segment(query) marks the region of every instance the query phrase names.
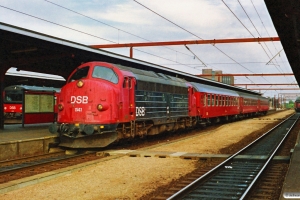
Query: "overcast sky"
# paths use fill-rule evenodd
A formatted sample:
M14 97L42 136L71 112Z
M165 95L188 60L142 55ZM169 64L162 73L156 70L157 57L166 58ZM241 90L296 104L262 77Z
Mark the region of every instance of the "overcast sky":
M213 39L245 38L262 37L277 37L277 34L263 0L242 0L238 1L228 0L163 0L136 0L72 0L0 0L0 21L20 27L57 37L87 45L142 42ZM188 45L191 52L183 46L151 47L134 48L133 57L135 58L193 74L201 74L203 69L221 70L225 73L293 73L280 42L267 42L265 43L244 43L205 45ZM245 84L258 83L296 83L294 76L276 77L235 77L235 83ZM296 93L299 91L279 90L273 91L263 90L264 96L272 96L284 93ZM129 48L106 49L129 57ZM279 51L280 53L267 66L267 64ZM271 86L259 86L263 89ZM257 89L258 86L250 86ZM282 88L286 86L276 86ZM199 58L198 60L193 54Z

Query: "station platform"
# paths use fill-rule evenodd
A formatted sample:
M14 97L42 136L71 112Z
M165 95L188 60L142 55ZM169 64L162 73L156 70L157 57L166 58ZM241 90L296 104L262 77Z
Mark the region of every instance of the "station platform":
M46 123L42 124L29 124L22 126L22 124L14 124L4 125L4 129L0 131L0 161L8 159L12 159L24 156L36 155L37 154L47 153L49 149L49 144L58 142L58 138L56 134L51 134L48 130L48 128L51 123Z
M280 200L293 199L300 199L300 132L299 130L297 141L295 146L291 157L290 164L282 189L281 193Z

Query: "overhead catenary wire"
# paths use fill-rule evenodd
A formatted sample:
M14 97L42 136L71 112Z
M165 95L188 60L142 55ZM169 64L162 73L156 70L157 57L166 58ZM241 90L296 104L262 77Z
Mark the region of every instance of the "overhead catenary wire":
M179 25L175 23L158 13L153 10L142 4L136 0L132 0L142 6L148 10L159 16L169 22L185 31L202 40L204 40L204 39L195 34L191 32ZM222 53L227 57L236 63L238 63L240 66L249 71L252 73L254 73L254 72L244 66L240 64L235 60L228 55L223 51L215 45L212 44L213 48L214 47Z
M262 24L268 36L270 37L270 35L263 22L254 4L252 0L251 1L251 3L254 8L254 9ZM289 80L291 83L295 81L291 80L291 78L285 76L286 80ZM273 41L272 43L276 51L277 52L279 51L277 49ZM276 63L278 64L280 69L281 69L281 65L279 65L277 60L276 59L276 58L275 59ZM278 53L276 53L280 55L280 53L282 51L282 50L280 51L279 52L279 53ZM277 67L278 66L274 66L278 69L279 73L280 71ZM281 57L281 61L283 62L283 60ZM283 71L281 72L282 74L283 72ZM277 56L273 56L275 57L276 57Z
M240 23L249 33L251 35L255 38L255 37L251 32L241 21L237 16L236 14L235 16L235 14L226 3L222 0L223 3L235 17Z
M189 49L187 50L190 51L202 64L206 67L208 66L195 54L192 50L191 51L189 47L186 46L188 45L183 45L187 48L185 49Z
M118 30L118 34L119 33L119 31L123 32L130 35L138 38L149 42L154 42L150 40L137 35L127 31L111 25L107 23L103 22L99 20L89 16L73 10L66 7L53 2L48 0L44 0L44 1L59 7L61 8L77 14L79 15L87 18L102 24L108 26L117 30ZM191 56L182 52L178 52L180 53L187 56ZM171 49L169 50L176 51L173 49L168 47L164 47L169 49ZM118 39L119 39L119 35L118 35Z
M255 29L257 33L259 36L259 37L263 37L261 35L252 21L250 17L239 0L237 0L244 12L248 18L252 25ZM271 59L269 55L263 46L261 44L261 46L263 49L265 53L268 57L270 59ZM270 50L266 44L267 43L264 43L266 47L271 55L272 57L272 54ZM278 69L276 65L274 66L277 68L279 72L284 73ZM275 61L277 62L276 59Z
M174 62L175 59L172 60L173 57L170 58L172 59L166 59L166 60L170 61L174 63L173 65L190 65L187 67L189 67L193 66L193 69L195 65L200 65L200 63L198 64L185 64L184 61L180 63L179 62L175 62L177 61L177 57L176 56L176 61ZM157 53L155 51L154 54L148 54L148 52L146 52L140 51L146 54L158 57L162 59L165 59L165 58L161 57L163 56L159 56L153 55ZM240 64L243 65L247 63L243 62L233 62L232 65ZM211 63L207 63L206 62L207 66L216 64L212 62ZM246 65L248 69L251 69L250 65ZM120 33L123 31L117 28L119 34L120 31ZM186 52L187 54L184 55L190 54L188 55L191 56L190 53ZM137 35L139 37L144 39L146 38L141 37ZM50 1L46 0L45 2L49 2ZM228 53L228 49L227 52L225 49L225 52ZM59 23L61 24L62 23L58 21L58 23ZM118 42L119 42L119 40L115 40ZM176 55L177 53L179 51L176 51ZM253 4L252 0L251 0L252 4ZM97 18L94 19L98 20ZM115 41L112 42L116 43ZM272 44L274 45L273 41ZM48 20L51 21L51 20L52 19ZM66 4L61 4L64 5ZM109 25L111 24L106 24ZM187 30L189 31L188 28ZM85 31L84 29L83 32ZM282 61L282 56L281 59ZM236 60L239 61L241 60ZM173 64L168 64L171 65ZM87 17L89 17L88 15ZM46 17L45 19L47 19ZM184 26L183 28L185 28ZM250 30L252 30L251 28ZM135 35L134 33L133 35ZM179 53L181 53L180 51ZM192 63L194 63L193 61ZM85 16L85 13L84 14ZM100 36L101 38L101 35ZM229 62L230 64L230 61Z
M0 5L0 7L1 7L8 10L16 12L20 14L22 14L39 20L56 25L73 31L90 36L94 37L95 38L107 41L113 43L117 44L117 42L112 41L95 35L87 33L88 32L81 31L64 25L47 20L39 17L33 16L35 15L28 14L24 12L19 11L5 6ZM169 59L164 58L160 56L157 56L153 54L144 51L140 51L142 52L149 55L159 57L159 58L167 60L175 63L179 63L179 62ZM181 65L183 65L194 69L194 68L188 65L184 64ZM197 68L196 70L198 70Z
M225 0L222 0L223 3L235 17L248 32L255 38L255 37L251 32L244 24L239 18L230 8L224 1ZM260 37L261 37L255 26L247 13L242 5L239 0L237 0L240 5L242 8L244 12L254 27ZM270 57L262 45L261 46L268 57L270 60ZM264 80L270 83L266 78L262 77Z
M268 36L270 37L270 35L264 23L263 22L263 21L260 15L257 10L255 5L254 4L252 0L251 1L251 3L256 13L260 20L260 21L262 24ZM276 51L277 53L278 51L273 41L272 43ZM280 58L283 63L283 61L282 56L281 58ZM291 80L289 77L290 81L291 81Z
M237 0L240 5L242 8L244 12L255 29L260 37L261 37L261 36L257 29L256 28L256 27L253 23L248 14L242 5L239 0ZM221 1L223 2L231 12L232 13L234 14L234 15L245 28L250 32L242 22L227 5L223 0ZM261 46L266 54L269 58L270 60L270 57L262 45ZM270 83L266 78L262 77L263 79Z
M50 21L42 18L31 15L17 10L0 5L0 7L16 12L33 18L49 23L65 28L70 30L84 34L96 38L107 41L112 43L116 43L115 42L98 36L82 31L66 26L61 24Z

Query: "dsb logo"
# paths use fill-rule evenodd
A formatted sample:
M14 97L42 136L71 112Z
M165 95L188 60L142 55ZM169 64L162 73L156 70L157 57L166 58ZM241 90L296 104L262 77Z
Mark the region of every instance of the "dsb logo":
M84 104L87 104L88 102L88 96L71 96L71 103L73 104L77 103L78 104L82 104L80 103Z
M136 116L145 116L145 108L143 107L136 107Z

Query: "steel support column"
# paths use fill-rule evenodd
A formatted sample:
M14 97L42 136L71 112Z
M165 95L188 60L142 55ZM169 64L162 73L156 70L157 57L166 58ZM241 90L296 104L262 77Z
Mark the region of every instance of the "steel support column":
M1 96L0 101L0 129L4 129L4 116L3 95L3 91L5 87L5 74L6 72L9 68L10 67L0 66L0 92Z

